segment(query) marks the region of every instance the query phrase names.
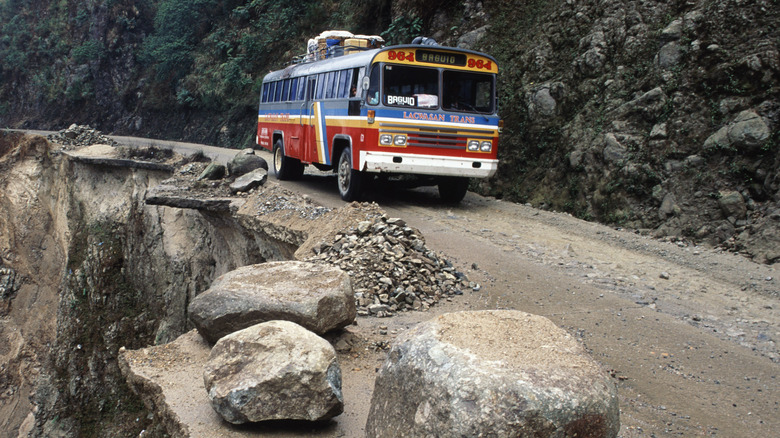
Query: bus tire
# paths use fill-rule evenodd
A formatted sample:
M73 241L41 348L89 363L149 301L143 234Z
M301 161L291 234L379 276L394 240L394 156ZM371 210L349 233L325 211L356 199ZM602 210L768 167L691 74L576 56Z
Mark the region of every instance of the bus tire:
M286 156L284 152L284 148L281 140L277 140L274 147L273 154L273 168L276 178L280 180L292 180L300 178L303 173L303 165L299 160Z
M339 158L337 170L337 182L339 193L342 199L348 202L359 199L362 184L363 176L362 172L352 168L352 157L351 148L345 148L341 153Z
M468 188L469 182L469 178L463 177L444 177L439 181L438 186L439 194L442 201L446 203L459 203L464 198Z

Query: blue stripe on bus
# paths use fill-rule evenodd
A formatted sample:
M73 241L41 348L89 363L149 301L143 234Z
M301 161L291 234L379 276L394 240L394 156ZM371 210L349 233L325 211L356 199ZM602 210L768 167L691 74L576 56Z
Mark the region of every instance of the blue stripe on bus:
M445 120L427 120L439 123L458 123L458 120L452 120L451 116L457 116L461 118L473 118L475 123L459 122L468 124L498 126L499 122L499 117L491 115L486 115L471 113L459 113L441 112L412 109L399 109L375 108L375 117L380 118L391 118L403 120L426 121L426 119L421 119L410 117L404 117L404 113L409 114L418 113L433 116L443 115ZM277 114L283 113L295 117L299 116L308 117L312 115L311 110L307 108L302 111L299 109L280 108L263 110L259 111L258 115ZM319 114L328 117L348 117L348 109L344 107L336 108L323 108L323 102L316 102L319 107ZM360 117L367 117L367 111L372 108L362 107Z

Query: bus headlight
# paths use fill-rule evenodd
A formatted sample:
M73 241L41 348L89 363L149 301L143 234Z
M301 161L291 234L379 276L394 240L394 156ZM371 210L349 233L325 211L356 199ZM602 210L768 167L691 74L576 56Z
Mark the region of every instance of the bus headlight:
M483 141L481 144L480 148L482 152L490 152L492 149L492 142L488 141Z
M397 146L405 146L407 141L407 139L406 135L396 135L394 139L394 144Z
M379 141L380 145L389 145L393 144L393 136L390 134L381 134L379 138Z
M476 152L479 151L479 147L480 147L479 141L475 140L470 140L467 147L468 151Z

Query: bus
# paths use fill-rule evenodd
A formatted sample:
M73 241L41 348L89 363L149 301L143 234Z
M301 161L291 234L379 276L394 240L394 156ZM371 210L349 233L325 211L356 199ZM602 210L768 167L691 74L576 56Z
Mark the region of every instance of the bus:
M273 172L279 180L301 178L305 166L312 165L321 171L335 171L339 194L344 201L358 200L368 178L379 176L410 176L419 184L437 185L440 197L447 202L460 202L466 194L470 178L486 178L495 174L498 165L497 150L500 122L497 112L496 85L498 66L494 58L486 54L464 49L430 45L408 44L356 51L340 56L289 65L264 77L259 105L256 143L273 153Z

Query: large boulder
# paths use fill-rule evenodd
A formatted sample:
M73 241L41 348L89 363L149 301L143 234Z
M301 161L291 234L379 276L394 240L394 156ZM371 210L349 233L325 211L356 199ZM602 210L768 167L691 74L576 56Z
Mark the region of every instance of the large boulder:
M490 436L495 437L544 436L615 437L619 430L619 412L616 386L600 367L570 335L545 318L516 311L480 311L445 314L419 325L399 337L394 343L376 379L366 430L366 437Z
M228 173L233 177L241 176L254 170L260 168L268 170L268 165L265 159L255 154L253 149L247 148L236 154L227 164Z
M349 275L340 269L331 265L294 261L281 261L245 266L218 277L207 290L193 299L188 309L190 319L204 338L213 343L223 336L259 323L274 320L286 320L295 322L316 333L320 334L352 324L356 316L355 300Z
M271 321L247 328L224 337L218 341L212 350L204 370L204 381L212 407L225 420L234 424L272 420L296 420L319 421L329 419L343 412L343 398L341 390L341 373L335 350L328 342L297 324L287 321Z

